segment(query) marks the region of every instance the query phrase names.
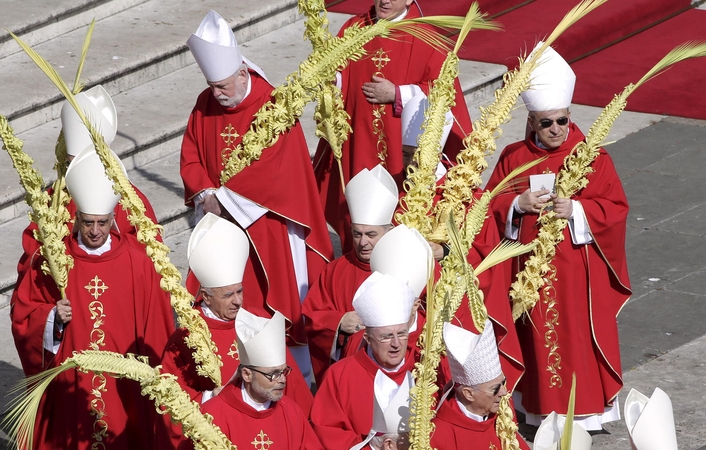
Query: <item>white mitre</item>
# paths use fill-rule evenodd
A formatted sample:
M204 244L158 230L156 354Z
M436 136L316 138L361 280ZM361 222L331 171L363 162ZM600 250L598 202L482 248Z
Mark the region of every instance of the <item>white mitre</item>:
M419 297L427 282L430 270L433 266L433 252L428 243L416 229L411 229L402 224L391 230L381 237L373 249L370 260L371 271L391 275L409 285L416 297Z
M187 248L187 257L190 268L202 286L208 288L228 286L242 282L244 270L249 254L249 241L245 233L238 227L229 221L208 212L201 221L197 224L192 233Z
M422 126L425 120L425 114L429 107L428 97L423 93L419 93L407 102L403 108L401 116L402 130L402 144L414 147L418 147L418 141L423 131ZM445 116L445 123L440 143L439 152L443 149L450 132L453 125L454 117L449 109Z
M384 167L378 165L371 170L364 169L352 178L346 186L345 195L349 210L352 223L363 225L379 226L390 224L399 199L397 186L393 178Z
M237 345L240 363L247 366L266 367L277 367L286 363L286 350L285 321L284 317L280 312L276 312L270 320L257 316L241 308L236 316L235 325Z
M630 391L625 401L624 411L626 424L634 450L678 450L672 405L669 396L659 388L655 389L649 400L645 395L634 389Z
M103 136L105 143L109 146L115 138L118 125L116 108L110 96L102 86L98 85L90 89L75 95L75 99L85 116L96 130ZM95 148L88 130L76 111L66 100L61 108L61 121L68 155L75 156L88 147Z
M535 450L559 450L559 445L565 425L566 417L555 412L552 412L543 420L535 436L533 445ZM571 450L590 450L592 445L592 439L589 433L578 423L574 422L571 440Z
M538 64L532 72L529 89L521 93L525 105L529 111L548 111L569 108L572 100L576 77L570 66L553 48L548 47L540 58ZM527 59L528 60L532 55L544 43L540 41Z
M187 41L187 45L207 81L213 82L222 81L234 74L240 67L244 63L254 70L267 81L264 71L243 56L239 50L236 39L230 26L226 20L215 11L210 10L204 18L195 33L191 35Z
M361 285L356 292L352 303L353 307L363 324L367 327L382 327L403 324L409 322L416 297L409 286L391 275L384 275L378 272L373 272Z
M106 175L105 168L95 150L92 146L86 148L77 155L68 166L65 178L67 190L76 204L77 210L85 214L94 215L106 215L113 212L120 199L119 195L114 192L112 180Z
M476 386L490 381L500 376L502 372L492 323L486 319L484 331L479 335L449 323L444 323L443 338L446 346L453 382L467 386Z

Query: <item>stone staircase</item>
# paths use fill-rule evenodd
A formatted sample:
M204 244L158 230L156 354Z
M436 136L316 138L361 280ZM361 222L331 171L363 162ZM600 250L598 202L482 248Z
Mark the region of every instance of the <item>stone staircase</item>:
M57 0L48 4L40 0L25 0L4 6L0 37L0 114L6 116L48 184L54 180L54 147L61 127L59 115L63 99L57 89L23 52L5 30L13 31L50 62L69 85L73 83L84 37L89 24L95 17L96 23L90 50L82 74L86 88L102 84L112 96L118 110L118 136L112 146L127 168L130 180L148 196L165 231L166 241L173 249L189 238L190 211L184 207L182 184L179 174L179 149L186 122L197 96L207 85L185 44L187 38L194 31L209 8L216 10L231 23L244 55L263 68L273 84L280 84L310 52L310 44L303 39L303 18L297 13L297 0L238 0L237 4L226 0L196 1L147 0ZM16 279L16 263L21 253L20 234L28 223L24 194L7 152L0 153L0 279L0 307L5 306ZM462 61L461 82L470 108L485 102L500 85L504 66ZM310 149L316 146L311 104L303 121ZM335 33L348 16L330 13L331 30ZM173 254L178 267L183 268L186 258L177 251Z

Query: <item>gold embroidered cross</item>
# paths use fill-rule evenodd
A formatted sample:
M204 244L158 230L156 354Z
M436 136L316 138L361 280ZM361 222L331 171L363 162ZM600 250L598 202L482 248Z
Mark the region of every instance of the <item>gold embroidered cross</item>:
M228 147L231 147L232 143L240 136L230 123L228 125L220 135L221 136Z
M236 342L234 341L231 345L228 353L226 354L229 356L237 360L239 360L239 355Z
M273 442L269 440L269 435L265 434L263 430L261 430L252 443L257 450L265 450L269 449ZM258 442L258 438L260 439Z
M99 279L97 275L89 283L89 284L83 287L89 292L90 296L91 295L97 300L99 296L101 296L108 287L103 281Z
M374 63L378 71L384 67L390 60L387 56L386 52L381 48L380 49L379 48L371 59Z

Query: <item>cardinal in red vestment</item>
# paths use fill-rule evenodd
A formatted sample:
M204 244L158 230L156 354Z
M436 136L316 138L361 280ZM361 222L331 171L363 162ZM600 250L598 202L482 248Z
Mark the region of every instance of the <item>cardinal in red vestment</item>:
M398 34L393 39L375 38L364 46L368 56L357 61L351 61L341 73L342 90L346 113L350 115L353 132L343 144L341 164L344 184L364 168L372 169L376 164L383 164L394 178L400 190L404 179L401 149L400 115L405 104L419 92L428 93L430 82L438 77L446 54L407 34ZM328 144L322 138L313 161L322 204L328 221L341 238L344 253L353 246L349 236L350 220L341 184L338 166ZM339 36L354 23L363 26L371 25L380 19L394 20L418 18L422 15L418 4L412 0L391 2L376 2L368 13L352 18L344 24L339 32ZM462 141L466 134L471 133L471 121L459 83L456 79L456 103L452 111L456 120L445 148L446 155L454 161L459 150L463 148Z
M525 317L518 318L517 327L527 370L517 389L521 394L521 406L527 413L528 424L539 425L540 418L554 411L565 415L568 403L572 374L576 372L577 382L575 414L578 422L587 429L601 429L601 423L619 419L616 398L622 386L618 332L616 317L631 293L625 255L625 240L628 205L621 182L609 155L602 148L591 166L591 171L586 177L588 184L569 198L559 198L553 191L552 181L543 189L545 179L567 170L564 165L575 146L586 138L571 120L569 109L575 77L567 63L550 47L542 58L548 60L535 69L532 88L522 94L529 111L528 124L531 131L525 140L508 146L503 151L488 184L490 190L512 170L527 162L545 157L545 161L519 175L542 182L531 190L526 184L516 184L509 195L501 195L491 205L500 232L523 243L530 243L541 232L537 219L549 200L556 217L569 220L551 264L552 272L548 274L550 289L540 291L540 299ZM523 269L527 256L516 259L513 265L512 276Z

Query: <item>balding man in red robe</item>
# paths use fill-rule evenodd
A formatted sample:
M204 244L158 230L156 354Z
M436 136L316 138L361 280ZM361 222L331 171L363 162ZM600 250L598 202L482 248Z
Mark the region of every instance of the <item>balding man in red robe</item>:
M221 186L220 175L225 163L242 141L259 109L271 99L272 88L260 69L240 54L233 34L227 22L212 10L204 19L196 33L187 42L210 87L201 93L189 119L181 149L181 175L184 183L186 204L196 208L197 221L206 212L229 218L246 232L251 243L250 260L245 270L244 284L248 286L248 304L251 311L265 318L279 310L288 321L288 343L305 377L310 375L310 363L301 311L301 303L310 285L316 281L326 263L333 258L333 251L317 193L307 146L299 122L279 136L276 143L263 151L260 157Z
M327 265L316 284L312 286L302 306L302 312L307 317L306 326L315 378L319 385L322 381L326 369L345 354L349 338L361 329L362 324L352 305L353 297L358 288L371 273L369 262L375 245L392 227L391 222L397 203L397 187L389 173L381 166L377 166L371 170L365 169L358 174L348 183L346 194L353 222L351 232L354 245L352 250Z
M123 354L130 353L147 356L151 365L158 365L160 352L174 329L173 318L168 296L159 286L160 279L150 260L131 235L120 234L113 230L113 210L119 198L113 191L113 184L106 176L97 154L91 150L84 159L80 154L67 169L66 185L78 207L76 231L65 239L67 253L73 257L74 267L70 270L64 298L60 294L53 279L42 271L43 258L38 255L31 260L29 269L18 287L11 311L13 337L24 367L47 369L57 367L76 351L101 350ZM141 395L139 385L130 380L72 370L61 373L48 387L39 407L34 440L37 448L68 448L86 450L102 446L118 449L150 449L152 443L143 437L152 434L156 413L153 403Z
M400 34L393 39L375 38L364 46L368 56L357 61L351 61L341 74L342 89L346 112L350 115L353 132L343 144L341 160L344 184L364 168L370 169L382 163L395 179L400 190L404 179L401 149L400 115L403 107L417 93L428 92L430 81L438 77L446 54L434 49L422 41L406 34ZM348 233L350 222L341 184L338 166L327 143L321 139L314 160L314 166L322 203L328 221L341 238L343 251L348 251L352 246ZM414 0L376 0L368 13L352 18L344 24L339 34L354 24L367 26L381 19L393 21L421 17L421 10ZM457 121L445 148L446 155L453 161L459 150L463 148L462 140L472 127L466 104L457 80L456 85L456 106L452 109Z

